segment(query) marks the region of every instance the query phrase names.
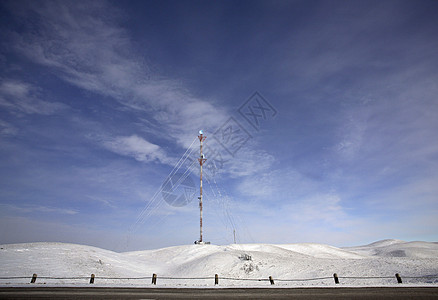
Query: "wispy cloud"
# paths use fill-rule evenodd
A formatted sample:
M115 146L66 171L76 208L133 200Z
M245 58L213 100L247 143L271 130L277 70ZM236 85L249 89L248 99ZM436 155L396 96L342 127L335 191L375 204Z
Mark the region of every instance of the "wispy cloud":
M20 206L18 206L10 204L0 204L0 206L2 206L4 210L14 211L23 214L41 213L48 214L72 215L74 215L80 213L76 210L57 207L44 206L36 205L31 205L27 204Z
M24 20L32 19L35 23L24 23L26 30L20 34L16 33L12 34L16 50L34 62L52 68L61 78L78 87L115 99L127 109L148 113L155 123L160 124L162 132L186 147L192 139L186 138L201 128L215 130L227 116L223 109L191 95L178 80L163 77L150 71L145 59L141 58L128 32L118 25L126 16L121 12L102 1L72 3L63 1L38 3L30 2L26 9L20 9ZM30 25L33 29L36 25L39 30L31 30ZM106 12L103 16L102 11Z
M111 140L104 142L104 146L110 150L121 155L133 157L139 161L147 162L154 161L158 161L162 163L166 163L170 160L166 156L165 152L158 145L151 143L140 137L136 135L121 137L117 137Z
M24 20L24 32L12 34L16 50L35 63L48 67L57 75L74 86L114 99L126 110L141 113L142 117L134 120L139 124L138 128L154 128L153 134L184 147L188 146L200 128L212 139L211 133L216 131L229 116L226 108L192 95L179 80L164 77L157 73L152 72L142 54L139 53L134 41L130 39L130 33L121 26L120 21L127 17L106 2L97 2L92 3L80 2L74 5L69 2L55 1L49 5L46 1L38 5L30 2L26 9L20 9L23 20L36 18L31 26L37 26L38 30L32 30ZM136 131L130 131L124 135L101 132L96 133L99 137L92 140L108 150L123 156L130 157L142 162L158 162L169 165L175 162L174 155L166 153L160 145L151 142ZM222 170L233 177L252 175L267 170L275 160L266 152L247 148L238 159L240 167L230 163ZM100 11L108 11L107 15L101 15Z
M235 178L240 178L244 176L249 176L253 175L263 177L268 171L272 170L272 166L275 161L275 159L272 155L265 151L261 150L255 150L251 148L247 148L245 147L239 151L237 156L231 159L226 165L226 172L231 176Z
M334 227L339 226L345 226L345 221L348 217L345 209L342 205L341 198L335 194L320 194L316 193L310 197L301 199L295 203L292 203L283 207L286 211L286 216L298 224L305 224L316 223L329 225Z
M18 131L18 129L13 125L7 122L0 119L0 134L3 136L11 136L15 135Z
M241 194L254 199L263 200L263 199L276 205L277 203L284 202L288 203L297 201L302 198L315 193L323 193L326 186L324 186L294 169L290 168L282 168L272 169L271 169L261 173L253 174L252 176L248 176L239 180L238 190Z
M28 83L17 80L5 80L0 83L0 105L17 112L28 114L33 114L50 115L67 108L68 106L62 103L42 100L38 94L38 88Z
M115 205L114 201L110 200L110 199L94 196L90 195L86 195L86 197L93 201L100 203L106 207L110 208L115 210L119 208L119 207Z

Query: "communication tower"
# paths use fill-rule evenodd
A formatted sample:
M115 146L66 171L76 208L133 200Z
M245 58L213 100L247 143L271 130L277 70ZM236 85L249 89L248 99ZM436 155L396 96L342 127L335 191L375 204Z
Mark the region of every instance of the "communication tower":
M200 239L197 241L195 241L195 244L210 244L210 242L204 242L203 239L203 204L202 200L203 194L202 176L203 168L203 164L205 163L206 159L203 153L203 143L206 138L207 137L203 135L203 130L200 130L199 133L198 137L200 142L200 156L198 159L200 166L200 196L198 197L199 201L200 215Z

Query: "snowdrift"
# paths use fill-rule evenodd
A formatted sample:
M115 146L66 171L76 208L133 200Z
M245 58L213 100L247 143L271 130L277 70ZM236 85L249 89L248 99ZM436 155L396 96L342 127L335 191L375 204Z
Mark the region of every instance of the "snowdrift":
M151 286L150 278L154 272L158 277L157 286L214 286L214 274L219 275L219 286L269 286L268 276L274 277L275 286L334 286L333 274L337 273L340 279L340 285L357 286L396 285L395 273L399 273L407 284L434 285L438 284L438 243L422 242L406 242L398 240L384 240L369 245L354 247L340 248L319 244L287 244L281 245L259 244L234 244L225 246L207 245L186 245L153 250L119 253L88 246L60 243L36 243L0 245L0 285L28 284L33 273L38 274L37 284L60 284L64 285L89 283L85 279L94 273L96 277L95 285L120 285ZM11 279L27 275L28 279ZM67 277L71 279L61 279Z

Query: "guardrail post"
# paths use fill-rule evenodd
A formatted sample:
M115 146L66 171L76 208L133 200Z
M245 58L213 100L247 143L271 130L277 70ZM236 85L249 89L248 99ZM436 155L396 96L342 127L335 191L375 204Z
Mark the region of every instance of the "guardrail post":
M152 277L152 284L156 285L157 278L157 274L154 273Z
M399 274L397 272L395 275L396 279L397 277L397 281L400 285L402 282L402 280Z
M273 276L269 276L269 280L272 286L273 284L274 286L274 281L272 277Z
M215 274L215 285L218 285L219 281L218 274Z
M333 275L335 283L335 284L339 284L339 279L337 274L335 272Z
M95 276L95 274L91 274L90 281L89 283L92 284L94 284Z
M31 283L35 283L37 278L37 274L34 273L31 280Z

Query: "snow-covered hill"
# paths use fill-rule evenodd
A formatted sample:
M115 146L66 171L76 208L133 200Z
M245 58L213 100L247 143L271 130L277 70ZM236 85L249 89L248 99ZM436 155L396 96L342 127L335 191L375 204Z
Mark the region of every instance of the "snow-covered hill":
M340 285L361 286L397 284L394 274L399 273L406 284L438 285L438 243L422 242L407 242L396 240L386 240L363 246L340 248L319 244L290 244L280 245L258 244L234 244L226 246L206 245L186 245L153 250L119 253L88 246L60 243L34 243L1 245L0 254L0 285L19 284L28 284L33 273L38 274L37 284L87 284L91 273L96 275L95 285L123 285L150 286L152 273L158 274L157 286L214 286L214 274L219 274L219 286L269 286L268 276L274 277L275 286L334 286L333 274L337 273L340 279ZM4 279L4 277L28 276L26 279ZM200 278L205 277L208 279L170 279L164 277L183 278ZM84 277L76 279L58 279L62 277ZM352 277L389 277L385 278L350 278ZM138 278L147 277L140 279L108 279L111 278ZM409 278L430 276L430 278ZM302 281L299 279L316 279ZM57 279L41 277L57 277Z

